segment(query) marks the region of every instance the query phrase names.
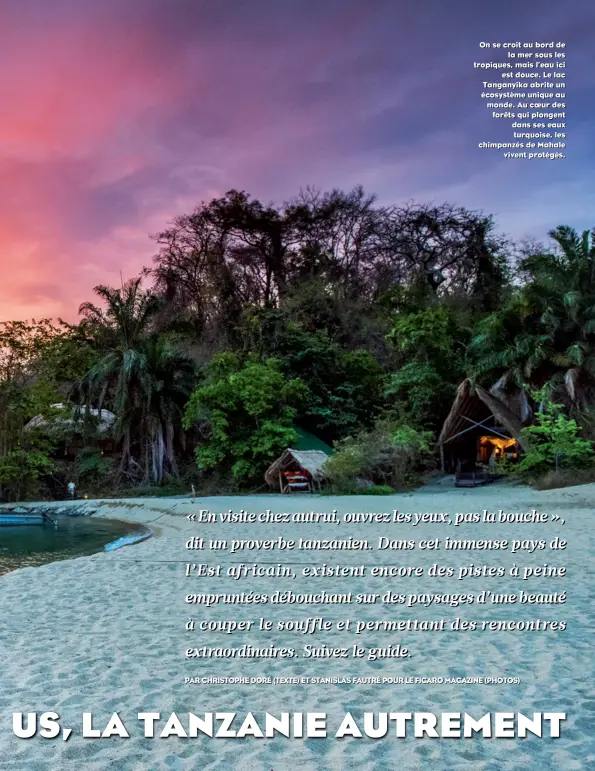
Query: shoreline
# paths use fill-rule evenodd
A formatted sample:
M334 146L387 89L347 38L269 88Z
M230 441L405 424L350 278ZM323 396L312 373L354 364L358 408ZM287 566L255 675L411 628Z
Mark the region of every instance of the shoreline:
M474 501L474 509L482 510L478 502L484 501L496 509L490 498L521 499L528 501L521 506L514 507L514 511L539 509L539 504L565 508L569 503L578 508L591 509L595 517L595 483L538 491L525 485L505 483L473 488L457 488L442 481L409 492L383 496L371 495L319 495L315 494L285 495L276 494L169 497L163 496L132 498L104 498L57 501L30 501L0 505L0 513L16 507L29 510L42 509L48 513L111 519L143 526L151 532L151 539L184 532L195 532L200 523L186 519L189 513L202 509L218 512L237 508L238 502L253 501L256 505L249 510L297 511L306 510L330 511L334 508L344 511L356 510L369 512L417 510L429 513L445 510L447 502L453 504L452 508L462 507L463 500ZM95 558L105 552L101 551L73 559ZM68 509L78 510L74 515L68 514ZM126 546L138 546L148 539ZM72 559L58 561L67 565ZM233 527L237 523L230 523L225 527Z
M544 491L498 484L476 489L428 489L395 496L240 496L85 500L93 515L142 524L156 535L130 547L16 570L0 577L0 646L6 663L0 675L0 752L10 760L10 771L44 768L133 771L145 768L288 769L298 766L306 771L333 771L354 766L373 768L418 768L431 759L446 768L511 769L509 747L519 750L526 768L576 768L595 751L589 732L572 730L589 719L592 701L592 584L595 484ZM238 744L233 741L148 740L134 729L138 712L230 712L279 713L296 703L303 712L325 712L333 723L349 710L359 721L363 712L404 711L419 703L430 712L568 712L568 727L555 742L440 742L411 738L398 743L350 740L324 743L292 742ZM488 564L568 564L570 574L558 585L569 593L565 605L461 606L334 605L238 604L189 605L185 599L191 592L272 594L275 590L315 593L410 591L421 593L478 591L487 588L509 595L528 585L512 578L468 579L416 577L410 579L305 577L300 569L311 564L429 566L438 562L464 565L484 561ZM452 530L462 538L566 538L570 546L566 552L456 554L438 551L294 552L289 556L243 548L236 553L188 551L184 545L192 535L212 539L287 539L358 536L375 544L380 536L419 539L442 538ZM397 509L412 512L530 511L535 508L559 516L566 523L468 524L455 528L433 523L307 524L203 524L186 517L202 508L214 511L239 510L379 512ZM335 622L347 618L372 622L388 619L526 619L567 620L569 631L382 632L382 624L358 637L351 631L305 635L277 631L278 621L316 616ZM412 658L395 659L287 658L187 658L184 652L193 647L252 649L335 645L350 650L354 644L378 649L399 644L412 649ZM11 733L12 712L56 711L73 733L69 741L19 740ZM230 565L289 561L296 569L295 580L185 575L187 562L221 563L224 574ZM132 732L129 740L83 740L80 729L82 712L92 712L101 726L117 711ZM208 631L208 622L233 619L242 625L233 635ZM506 682L487 685L460 685L463 678L503 678ZM444 677L441 686L418 685L416 677ZM202 631L187 631L188 617L207 622ZM533 591L553 591L552 579L542 578ZM258 617L271 619L271 631L258 632ZM301 684L307 679L328 678L336 685ZM215 682L226 676L237 682ZM81 504L58 502L55 507Z

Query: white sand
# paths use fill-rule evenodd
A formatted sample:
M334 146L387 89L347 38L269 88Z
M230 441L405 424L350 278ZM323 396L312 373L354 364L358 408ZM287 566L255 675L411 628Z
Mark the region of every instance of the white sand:
M98 515L133 520L158 528L158 536L118 551L16 571L0 578L0 768L4 771L131 771L240 769L266 771L353 769L425 769L503 771L510 769L595 769L595 636L594 528L595 484L546 492L498 485L462 491L449 486L389 497L350 497L264 496L199 499L143 499L99 504ZM570 717L559 740L419 740L413 739L305 740L145 739L135 715L141 711L173 712L246 711L279 713L284 710L327 712L330 727L348 710L358 717L365 711L467 711L477 718L489 711L564 711ZM414 565L448 564L537 565L545 563L569 566L567 579L532 581L531 591L568 591L568 603L558 606L404 608L396 605L304 606L275 605L194 607L183 602L188 592L292 591L367 592L474 592L484 588L511 594L529 586L512 578L465 581L427 579L272 579L184 578L185 562L243 562ZM286 619L320 615L328 619L527 619L567 620L568 631L560 633L375 633L357 638L350 632L304 636L245 632L229 636L185 632L184 624L190 614L197 619ZM406 538L566 538L568 551L513 555L508 552L311 552L246 552L240 555L188 552L183 545L191 535L221 538L273 538L281 534L287 538L356 536L375 543L378 535ZM265 511L393 511L417 512L539 509L564 518L566 524L499 526L391 525L198 525L185 517L198 509ZM306 644L350 646L355 642L366 646L410 645L414 657L399 661L272 659L185 660L185 648L200 645L302 646ZM429 676L519 676L521 685L287 685L184 685L183 677L208 675ZM74 728L69 741L19 740L11 732L12 711L54 711L62 715L62 724ZM83 740L80 735L81 713L93 712L100 724L117 710L131 733L130 739Z

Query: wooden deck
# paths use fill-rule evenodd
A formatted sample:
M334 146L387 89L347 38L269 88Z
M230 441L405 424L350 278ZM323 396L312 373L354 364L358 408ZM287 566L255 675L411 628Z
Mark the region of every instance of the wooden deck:
M492 474L480 471L472 471L468 472L457 472L455 480L455 487L474 487L489 484L495 482L497 477Z

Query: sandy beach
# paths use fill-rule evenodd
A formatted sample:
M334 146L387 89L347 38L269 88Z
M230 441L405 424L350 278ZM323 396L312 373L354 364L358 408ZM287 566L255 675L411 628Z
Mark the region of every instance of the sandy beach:
M464 491L449 485L388 497L266 496L88 502L99 515L147 524L156 534L146 542L115 551L16 571L0 578L0 755L2 771L180 771L241 769L259 771L366 769L439 769L479 771L595 769L595 646L592 639L595 620L595 484L538 493L525 487L497 485ZM286 710L327 712L329 725L349 711L356 717L367 711L471 712L477 718L489 711L568 712L561 738L553 742L532 737L521 740L346 739L264 740L144 738L136 713L156 710L163 715L223 711L279 713ZM408 608L384 604L298 606L285 604L188 606L184 598L189 592L272 592L279 588L300 592L466 592L487 589L509 594L530 587L531 592L567 591L567 603L559 605L481 607L474 605ZM272 632L201 633L184 630L189 616L195 619L276 620L322 616L327 619L534 619L567 621L567 631L364 633L358 639L351 630L304 639L304 635ZM526 553L418 551L266 552L191 552L184 547L188 538L269 539L283 538L388 538L551 539L557 536L568 541L567 551ZM201 509L291 512L409 512L544 511L561 519L545 524L469 524L456 528L437 523L403 524L202 524L187 518ZM368 646L410 645L413 655L407 659L185 659L185 649L202 645L241 646L324 644L349 647L355 643ZM507 676L520 678L520 684L362 685L198 685L184 684L184 677L221 676ZM569 573L564 579L477 578L462 582L454 578L429 578L426 570L434 563L458 566L566 565ZM423 578L303 578L303 564L425 566ZM186 562L218 564L293 563L296 578L185 577ZM56 711L73 732L69 740L17 739L12 733L12 712ZM82 712L92 712L101 726L117 710L131 733L130 739L85 740L79 735Z

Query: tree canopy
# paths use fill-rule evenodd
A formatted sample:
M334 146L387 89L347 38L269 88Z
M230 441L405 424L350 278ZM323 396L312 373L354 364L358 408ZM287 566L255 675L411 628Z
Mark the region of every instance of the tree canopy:
M102 441L92 430L77 438L78 454L67 473L84 474L104 489L200 484L216 477L221 485L257 487L268 464L305 431L337 449L336 472L377 456L367 448L378 444L382 468L371 474L379 485L396 484L395 462L410 476L412 459L428 456L460 382L466 378L489 389L519 388L539 413L536 394L548 393L558 432L582 430L581 443L593 436L595 385L595 231L580 233L565 225L549 231L550 246L531 244L523 249L498 232L492 216L448 204L383 205L358 186L351 191L306 189L283 205L266 204L236 189L182 214L152 238L157 248L152 265L118 287L96 286L94 301L81 302L79 323L68 324L60 320L7 321L0 324L0 492L13 498L32 494L64 465L54 439L24 429L34 415L51 416L53 404L65 402L74 409L107 409L115 414L111 454L105 458ZM541 462L552 454L539 447Z

